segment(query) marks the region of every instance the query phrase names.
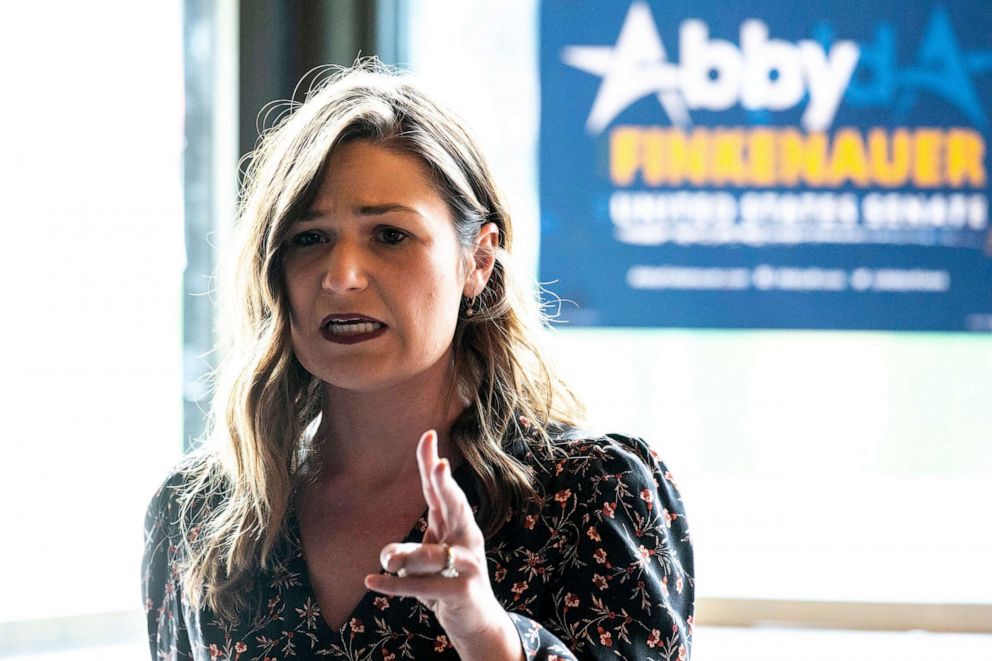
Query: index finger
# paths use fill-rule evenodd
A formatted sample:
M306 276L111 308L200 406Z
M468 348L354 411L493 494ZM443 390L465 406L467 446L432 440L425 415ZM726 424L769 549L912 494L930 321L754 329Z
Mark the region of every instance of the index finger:
M437 495L447 528L448 536L445 541L462 544L474 548L474 544L481 541L481 533L476 522L469 502L465 493L454 479L448 459L440 459L433 473L434 490Z
M440 512L441 502L430 477L438 465L439 459L437 448L437 435L435 430L429 430L421 436L417 448L417 458L419 471L424 498L431 512Z

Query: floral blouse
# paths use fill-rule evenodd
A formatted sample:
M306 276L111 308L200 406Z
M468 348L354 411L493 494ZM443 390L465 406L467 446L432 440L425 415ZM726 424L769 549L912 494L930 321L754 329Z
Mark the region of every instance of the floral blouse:
M509 451L534 469L542 496L512 518L486 543L491 586L518 629L527 660L620 659L683 661L689 657L693 625L693 572L691 544L683 507L670 473L642 440L618 435L584 439L573 432L553 440L557 452L550 456L522 438ZM181 581L182 545L178 537L178 495L184 483L182 470L175 471L152 498L146 518L143 587L152 659L176 660L271 661L318 658L360 660L459 658L433 614L416 599L367 592L340 630L334 630L324 621L312 590L295 517L290 515L290 535L275 560L255 577L258 608L234 623L223 622L208 609L193 610ZM453 473L475 508L480 502L466 463ZM427 526L426 511L404 541L419 542Z

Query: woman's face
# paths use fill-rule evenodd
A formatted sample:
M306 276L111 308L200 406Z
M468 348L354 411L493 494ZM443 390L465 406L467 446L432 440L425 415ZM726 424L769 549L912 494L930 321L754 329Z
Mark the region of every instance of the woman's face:
M428 168L419 158L359 140L335 148L312 206L293 224L284 251L285 278L291 311L291 328L294 353L308 372L333 387L357 391L378 390L405 382L433 368L446 369L462 294L473 294L478 275L472 252L458 245L449 207L432 186Z

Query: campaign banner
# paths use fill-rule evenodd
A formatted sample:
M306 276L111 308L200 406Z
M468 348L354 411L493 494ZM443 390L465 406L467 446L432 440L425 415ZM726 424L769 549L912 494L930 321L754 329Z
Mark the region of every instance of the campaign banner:
M540 3L541 120L540 135L541 281L565 301L559 318L575 325L634 327L851 329L992 331L992 235L989 218L989 139L992 128L992 5L988 2L876 2L853 5L847 0L806 3L773 2L546 0Z

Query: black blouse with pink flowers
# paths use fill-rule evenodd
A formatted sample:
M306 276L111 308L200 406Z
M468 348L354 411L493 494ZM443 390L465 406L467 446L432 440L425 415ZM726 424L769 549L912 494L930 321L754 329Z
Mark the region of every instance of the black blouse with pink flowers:
M524 438L514 443L509 452L534 469L543 495L504 525L486 544L492 588L516 624L528 660L591 659L687 660L693 624L693 578L692 551L682 503L670 474L642 440L616 435L583 439L574 431L556 438L554 455ZM367 593L339 631L327 626L312 591L294 517L290 515L290 534L269 568L256 575L251 610L235 623L222 622L209 610L191 610L178 569L183 560L177 520L185 473L178 469L153 496L146 519L143 585L152 658L239 661L277 661L315 658L365 660L459 658L433 614L415 599ZM466 463L453 473L475 507L480 501ZM426 512L404 541L419 542L426 527Z

